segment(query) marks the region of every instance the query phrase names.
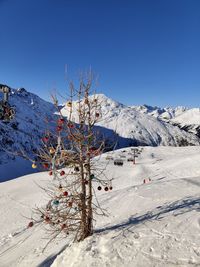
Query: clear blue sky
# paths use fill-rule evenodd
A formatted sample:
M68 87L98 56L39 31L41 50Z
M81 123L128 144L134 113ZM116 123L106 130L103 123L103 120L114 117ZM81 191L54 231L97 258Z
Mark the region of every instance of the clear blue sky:
M73 79L80 70L86 70L91 66L94 72L99 75L99 91L126 104L145 104L163 106L173 105L200 106L200 0L195 0L0 0L0 83L5 83L15 88L24 87L45 99L49 99L49 95L53 88L57 88L59 92L64 94L67 90L65 83L65 65L68 65L68 77Z

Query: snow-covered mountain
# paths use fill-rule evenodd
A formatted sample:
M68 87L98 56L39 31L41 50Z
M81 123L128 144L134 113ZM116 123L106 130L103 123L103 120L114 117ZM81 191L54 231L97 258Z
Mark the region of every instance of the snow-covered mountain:
M190 109L177 116L172 119L172 121L183 124L188 125L200 125L200 108L192 108L194 109Z
M147 105L144 105L140 106L132 106L131 108L140 112L144 114L147 114L152 116L169 123L175 126L177 126L181 129L194 134L200 137L200 109L198 108L191 108L191 109L184 107L180 106L175 108L167 107L166 108L152 107Z
M109 98L102 94L97 94L96 96L101 104L102 118L103 118L98 124L98 125L106 128L111 129L117 133L120 137L126 138L130 145L148 145L152 146L161 145L170 145L174 146L187 145L199 145L199 138L196 136L185 131L164 121L160 117L155 115L159 113L165 115L166 111L165 112L158 108L151 108L147 106L141 107L129 107L124 105ZM184 108L177 108L175 111L169 108L167 114L172 117L183 112ZM68 117L69 113L69 108L64 107L60 110L64 116ZM74 101L73 106L73 111L76 113L76 107L78 103ZM74 117L75 121L78 121L76 114L75 113Z
M26 91L25 89L17 89L19 90L12 89L9 101L12 106L14 106L16 113L15 118L10 123L0 122L0 182L6 174L6 179L10 179L27 173L34 172L29 161L24 160L20 157L16 156L17 153L32 157L33 151L39 146L41 142L41 138L47 128L47 121L51 121L54 115L54 105L43 100L36 95Z
M165 120L169 120L174 118L182 114L186 111L188 110L188 108L180 106L176 107L177 108L168 107L162 108L158 107L154 107L146 105L141 105L139 106L131 106L132 109L140 112L144 114L147 114L155 117L161 119Z
M195 134L200 137L200 108L194 108L192 109L187 110L178 116L174 117L170 122L174 125L180 126L178 127L187 131Z

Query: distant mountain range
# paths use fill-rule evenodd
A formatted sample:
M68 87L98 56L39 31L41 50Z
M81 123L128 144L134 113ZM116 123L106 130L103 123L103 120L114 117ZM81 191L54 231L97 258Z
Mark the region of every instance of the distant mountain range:
M171 108L163 108L147 106L148 105L140 106L127 106L113 100L109 98L102 94L97 94L96 96L101 104L102 114L103 119L98 123L98 125L114 131L121 137L126 138L129 145L146 145L153 146L162 145L166 146L168 145L172 146L191 145L199 145L199 140L198 136L191 131L182 130L183 124L179 127L178 118L191 111L183 107ZM67 117L69 110L66 106L61 109L62 114ZM188 125L190 119L187 119L184 126ZM198 115L200 119L200 113L195 115L198 119ZM190 127L195 127L195 124L190 124ZM76 102L73 104L76 106ZM191 118L191 122L192 120L195 118Z
M126 106L109 98L102 94L96 94L101 104L103 119L98 123L98 127L105 135L109 140L116 139L117 133L118 147L138 145L156 146L160 145L169 146L200 145L200 108L188 109L183 107L171 108L165 108L153 107L145 105L141 106ZM41 139L44 135L47 129L51 130L53 129L56 118L54 105L27 91L22 88L17 90L13 88L10 98L10 104L15 107L16 113L15 119L9 123L0 122L0 181L8 178L12 178L32 172L31 163L24 161L14 154L23 151L32 158L35 150L41 143ZM61 108L62 115L68 117L68 110L64 105ZM76 105L75 101L72 105Z
M200 108L192 108L190 109L182 106L174 108L167 107L167 108L152 107L147 105L142 105L144 106L132 106L133 109L141 112L142 113L147 114L162 120L163 121L167 122L173 124L171 125L179 126L179 128L187 131L188 132L193 133L199 136L200 138Z

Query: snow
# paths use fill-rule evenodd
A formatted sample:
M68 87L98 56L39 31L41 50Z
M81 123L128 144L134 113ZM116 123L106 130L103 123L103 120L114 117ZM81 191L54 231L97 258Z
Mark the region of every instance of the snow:
M150 115L158 119L171 124L171 125L178 126L180 129L185 130L190 133L192 133L198 136L200 136L200 109L198 108L190 108L190 109L185 107L179 106L175 108L168 107L164 108L157 107L153 107L146 105L142 105L144 106L133 106L131 107L132 109L140 112L140 113Z
M186 111L188 110L188 108L180 106L174 108L170 107L161 108L159 107L154 107L147 105L144 105L140 106L131 106L132 109L140 112L144 114L147 114L163 120L167 120L172 119L182 114Z
M31 217L31 208L45 203L45 198L41 189L37 184L44 186L50 178L47 173L41 173L33 174L0 184L0 214L2 214L0 222L0 267L23 267L27 266L34 267L43 267L47 266L58 267L114 266L119 267L125 266L129 267L160 266L200 266L200 170L199 166L200 158L200 147L146 147L136 160L136 165L126 161L132 148L127 148L104 154L100 159L101 165L109 162L105 159L109 155L117 159L121 155L125 156L123 167L114 165L111 159L106 168L106 175L114 178L112 191L107 192L101 191L97 193L102 208L106 208L108 216L102 217L96 215L95 234L78 244L72 244L63 239L50 245L43 253L42 249L48 241L44 239L44 228L36 226L28 230L26 226L29 220L22 216ZM152 179L149 183L143 184L144 179Z
M148 145L152 146L163 145L165 146L170 145L175 146L179 146L183 138L188 144L199 145L199 139L196 135L192 134L180 129L176 126L167 123L158 117L152 115L151 113L147 112L147 108L154 111L159 109L155 108L151 108L148 106L144 106L144 109L140 107L138 108L129 107L119 103L109 98L102 94L96 94L95 96L91 96L91 98L98 98L99 103L101 103L101 107L102 119L96 124L98 125L114 131L121 137L126 138L126 145ZM73 109L73 117L76 122L78 122L78 117L77 108L78 102L74 101L72 109ZM64 106L61 110L62 116L69 117L70 108ZM182 110L185 108L178 108L173 112L177 114ZM146 112L142 112L145 108Z
M183 113L180 115L175 117L172 121L173 122L182 124L187 125L198 125L199 127L200 123L200 108L194 108L189 110L188 110Z

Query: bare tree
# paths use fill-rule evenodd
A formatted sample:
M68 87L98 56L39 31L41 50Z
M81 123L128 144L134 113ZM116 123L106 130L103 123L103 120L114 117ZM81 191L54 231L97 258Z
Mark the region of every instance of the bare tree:
M95 189L108 191L112 189L111 180L106 177L104 173L105 166L102 166L98 160L105 148L105 140L99 132L95 128L95 124L102 119L101 104L98 98L98 95L92 94L92 85L93 79L91 73L85 77L81 77L78 90L73 83L70 83L70 95L65 108L67 115L63 116L58 106L58 111L59 117L56 123L56 128L54 133L48 131L43 138L43 147L37 152L37 161L33 162L33 168L41 166L49 170L49 174L52 178L48 188L43 188L49 197L47 205L41 208L37 208L28 226L31 227L39 223L45 224L47 230L52 240L61 234L68 235L73 234L75 241L80 241L93 234L94 213L100 214L104 214L96 198ZM57 105L57 100L54 96L54 103Z

